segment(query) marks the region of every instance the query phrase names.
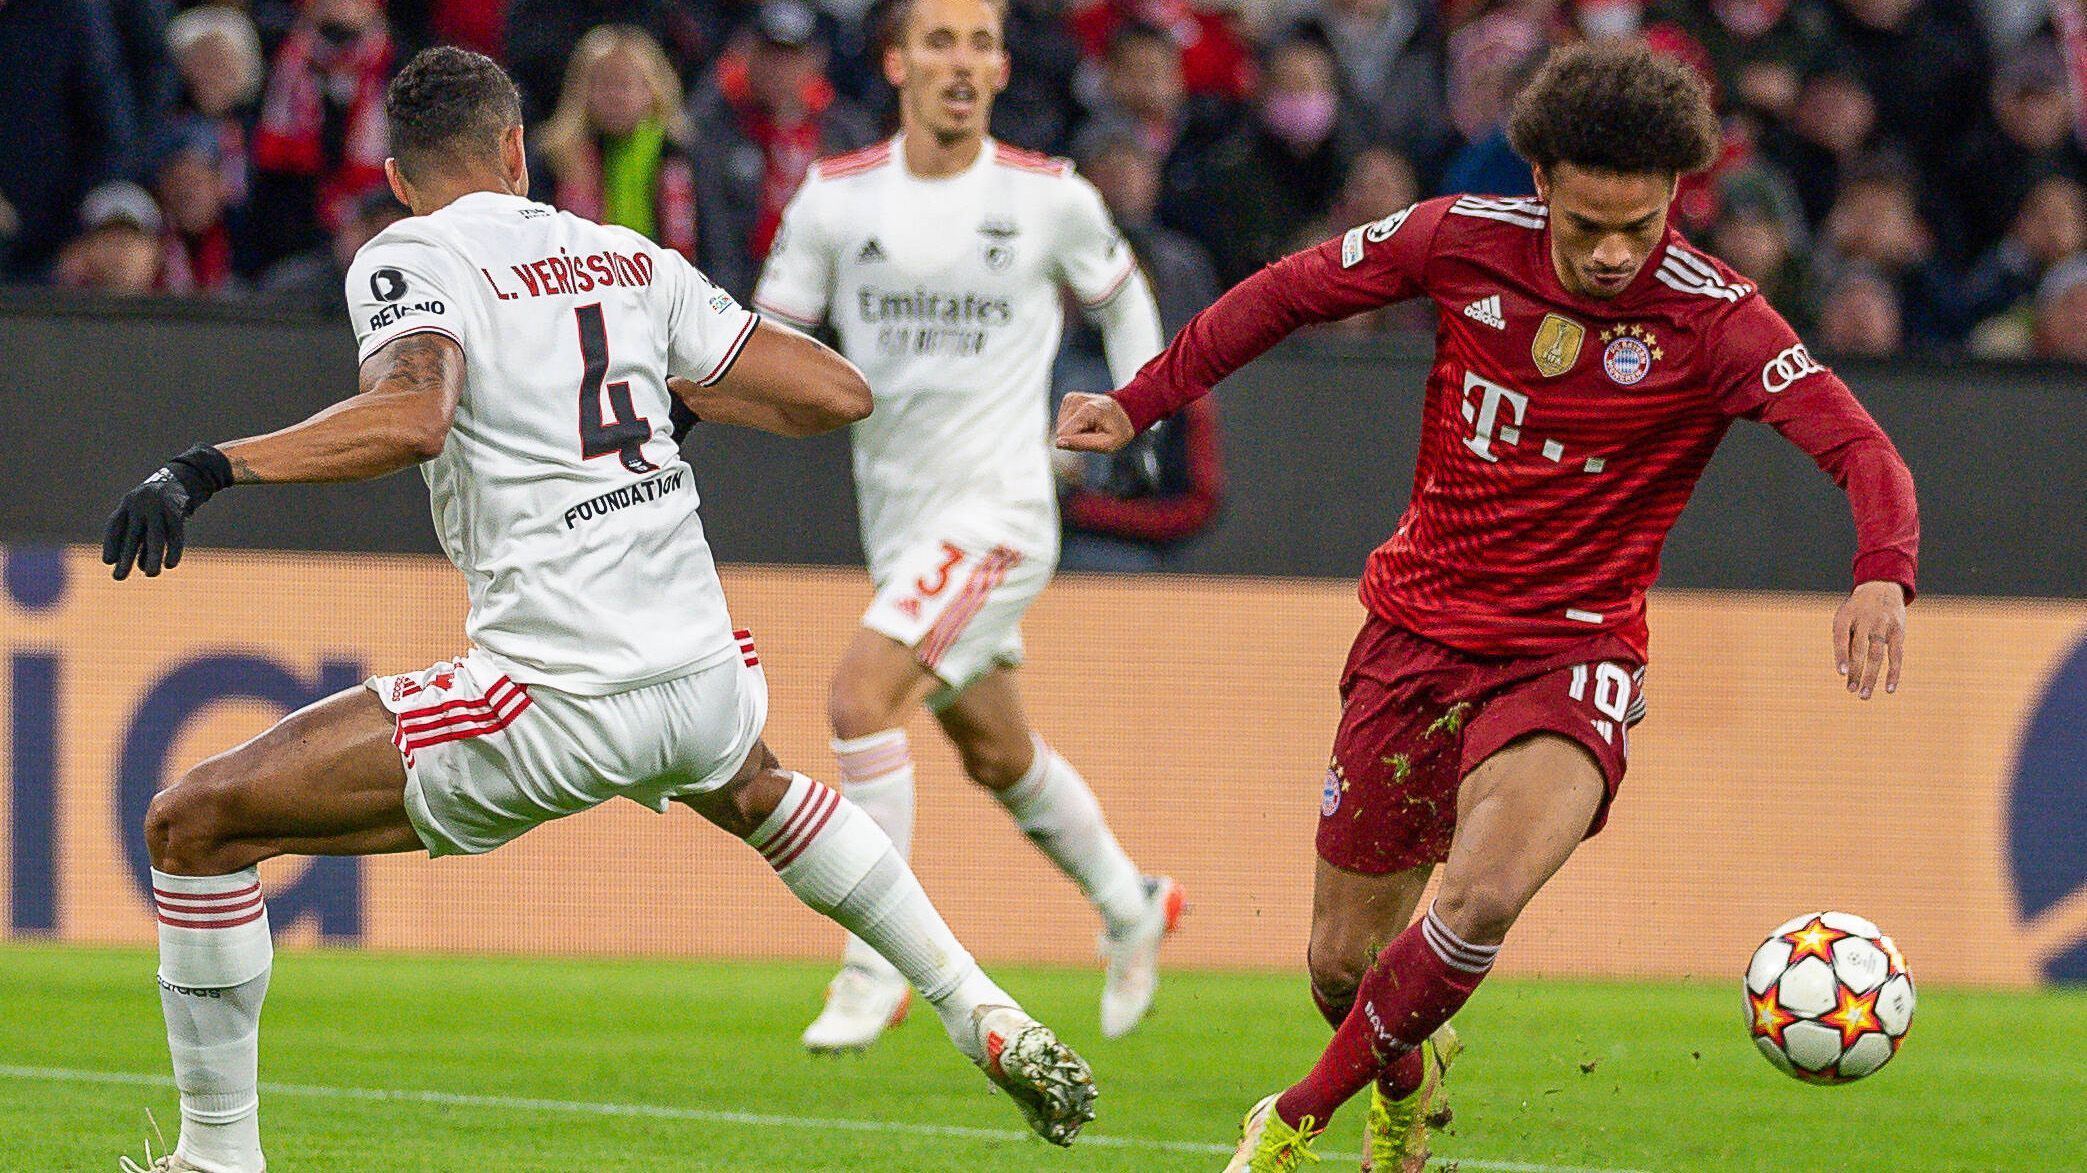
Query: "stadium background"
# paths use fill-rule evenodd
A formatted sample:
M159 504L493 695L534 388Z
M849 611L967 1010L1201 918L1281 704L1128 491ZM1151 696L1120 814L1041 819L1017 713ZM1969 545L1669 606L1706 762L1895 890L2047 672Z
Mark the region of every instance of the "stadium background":
M2078 361L2087 361L2087 192L2081 187L2087 24L2073 0L1013 0L1014 82L995 123L1008 142L1077 157L1132 236L1171 326L1262 260L1442 190L1527 190L1498 130L1508 97L1552 43L1638 34L1716 77L1727 153L1675 208L1692 239L1738 265L1845 376L1901 446L1920 484L1924 538L1905 689L1863 706L1838 688L1825 643L1853 541L1844 500L1801 455L1759 427L1736 428L1671 539L1654 607L1650 711L1616 818L1536 903L1473 1023L1491 1049L1461 1093L1479 1169L1560 1160L1666 1168L1793 1168L1789 1137L1833 1135L1878 1167L2078 1168L2079 993L2021 993L2087 979L2087 461ZM350 110L269 127L263 110L307 71L365 81L438 39L496 51L521 77L540 149L574 53L590 27L629 24L659 45L667 68L644 79L666 136L649 209L655 233L744 295L792 168L874 132L890 101L872 66L879 3L781 0L3 0L0 13L0 793L0 1062L0 1133L0 1157L48 1168L132 1142L135 1086L165 1077L151 966L136 825L155 785L321 692L460 650L462 590L434 552L420 480L228 493L199 521L189 561L172 577L113 585L90 548L116 496L183 444L277 427L343 395L353 354L339 294L344 253L395 214L344 145ZM1169 574L1064 574L1031 616L1026 687L1039 727L1082 766L1136 857L1184 878L1195 906L1167 959L1182 976L1151 1026L1102 1056L1118 1111L1093 1140L1148 1142L1202 1163L1252 1089L1323 1039L1301 996L1309 869L1339 664L1360 615L1352 579L1406 500L1431 317L1393 311L1310 332L1228 383L1216 419L1154 486L1207 511L1146 553ZM751 1106L919 1133L920 1156L836 1147L838 1168L947 1168L993 1138L937 1131L974 1111L918 1029L890 1040L908 1078L833 1066L806 1080L793 1033L813 1005L836 934L789 901L751 854L694 821L615 804L480 859L286 862L264 868L274 926L305 954L270 1006L274 1079L632 1102L687 1099L696 1115ZM865 597L843 436L803 442L700 429L690 448L737 618L756 632L774 693L772 740L787 759L829 780L824 681ZM1723 1006L1756 935L1798 911L1831 904L1872 916L1898 937L1923 983L1923 1039L1889 1076L1822 1097L1771 1081ZM964 939L1039 995L1091 1003L1091 975L1017 964L1092 966L1093 916L959 772L923 723L919 870ZM335 1117L425 1150L420 1167L537 1167L527 1128L502 1159L493 1130L276 1095L300 1169ZM637 1038L512 993L578 975L631 989L686 977L694 1026L633 1017ZM515 1004L458 1068L428 1068L430 1022L370 999L438 977L460 1005ZM576 153L535 160L539 192L583 208L603 194L560 173L613 138L586 112ZM1247 1048L1201 1011L1231 998L1288 1042ZM1099 344L1073 331L1058 386L1094 390ZM596 1167L647 1167L643 1137L606 1130ZM1081 1166L1157 1169L1160 1149L1082 1148ZM310 36L329 21L370 52L316 64ZM1624 984L1513 981L1527 974L1698 979ZM669 966L563 964L545 956L669 957ZM776 103L819 115L776 135ZM1092 467L1082 492L1125 489ZM695 1054L715 1082L683 1083Z
M1831 673L1825 632L1845 579L1851 529L1839 492L1766 428L1739 426L1677 532L1653 610L1654 668L1619 816L1540 899L1504 964L1522 974L1695 976L1708 964L1734 973L1759 932L1805 906L1855 907L1894 931L1927 982L2012 986L2087 977L2087 868L2076 848L2087 814L2079 764L2087 709L2087 605L2064 598L2087 570L2076 527L2085 434L2067 368L1853 364L1845 371L1901 445L1923 488L1925 593L1913 610L1907 686L1892 699L1854 704ZM54 483L38 460L11 461L0 475L6 541L0 636L8 929L15 936L140 944L153 939L135 828L152 789L183 766L260 729L286 709L371 674L429 662L461 648L462 588L432 547L418 477L347 489L285 489L228 495L202 522L206 541L173 576L114 585L87 546L107 502L174 437L241 434L326 402L347 366L347 333L168 304L97 314L18 301L0 315L0 344L25 387L66 388L67 410L18 417L20 452L81 452L80 420L96 420L92 458ZM1169 956L1180 965L1299 970L1309 901L1310 839L1337 702L1333 680L1361 615L1350 576L1403 506L1424 355L1304 342L1278 351L1225 389L1233 475L1223 516L1186 575L1065 575L1032 613L1025 683L1039 728L1082 764L1135 857L1188 883L1195 910ZM290 862L267 868L274 922L286 939L379 947L758 958L830 956L835 933L789 900L751 853L687 819L614 804L481 859ZM824 683L869 591L853 550L844 446L717 432L691 441L736 620L755 631L774 694L770 739L785 758L827 778ZM988 959L1088 963L1092 912L969 784L924 721L918 868L962 935Z

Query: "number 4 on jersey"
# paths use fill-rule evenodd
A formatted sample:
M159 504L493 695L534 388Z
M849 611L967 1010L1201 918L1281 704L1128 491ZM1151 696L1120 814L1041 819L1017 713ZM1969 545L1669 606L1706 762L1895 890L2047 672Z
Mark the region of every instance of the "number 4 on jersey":
M579 432L583 458L588 459L615 453L625 468L637 475L658 470L642 455L642 446L653 432L648 419L636 416L628 381L620 381L604 385L610 359L602 307L598 303L575 308L584 374L579 392ZM606 413L602 399L606 388L608 403Z

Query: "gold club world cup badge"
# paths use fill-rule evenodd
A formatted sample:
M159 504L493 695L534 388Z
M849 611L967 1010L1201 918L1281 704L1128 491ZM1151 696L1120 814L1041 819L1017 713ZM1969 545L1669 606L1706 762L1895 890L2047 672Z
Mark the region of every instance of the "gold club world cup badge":
M1655 361L1664 357L1654 332L1637 324L1619 325L1601 332L1600 338L1605 345L1603 352L1603 368L1612 381L1623 386L1634 386L1648 376Z
M1572 369L1579 356L1585 335L1584 326L1554 313L1547 313L1536 331L1531 348L1532 360L1539 371L1546 377L1556 377Z

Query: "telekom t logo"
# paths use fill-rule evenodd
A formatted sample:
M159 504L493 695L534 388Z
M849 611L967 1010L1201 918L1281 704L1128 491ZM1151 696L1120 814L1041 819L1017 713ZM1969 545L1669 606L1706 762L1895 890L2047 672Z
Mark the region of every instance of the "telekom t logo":
M1461 406L1463 418L1473 427L1473 435L1463 440L1464 445L1483 460L1495 463L1501 458L1490 449L1495 438L1505 445L1517 445L1520 438L1520 428L1528 402L1528 396L1484 379L1474 373L1466 372ZM1511 418L1503 423L1500 419L1502 403L1508 407ZM1474 391L1482 392L1476 397L1472 396Z

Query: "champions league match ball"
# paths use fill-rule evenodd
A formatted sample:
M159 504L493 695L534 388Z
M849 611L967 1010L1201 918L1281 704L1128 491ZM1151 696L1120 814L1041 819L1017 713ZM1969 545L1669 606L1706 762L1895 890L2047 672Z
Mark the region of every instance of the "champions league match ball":
M1851 1082L1877 1072L1896 1053L1908 1031L1915 1006L1914 985L1900 950L1869 921L1846 913L1822 912L1799 916L1778 927L1754 953L1744 981L1750 1033L1766 1059L1782 1072L1809 1083L1834 1084Z

